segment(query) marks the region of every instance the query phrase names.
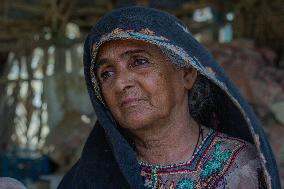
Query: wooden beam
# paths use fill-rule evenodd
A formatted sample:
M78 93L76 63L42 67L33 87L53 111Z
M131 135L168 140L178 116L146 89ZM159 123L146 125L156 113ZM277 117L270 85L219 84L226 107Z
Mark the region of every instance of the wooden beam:
M72 16L83 16L88 15L86 16L92 15L96 15L101 16L105 14L107 10L105 9L107 8L99 7L79 7L77 8L76 8L72 14Z
M40 26L44 26L45 24L46 23L40 20L38 21L27 19L12 19L8 18L0 17L0 25L3 27L17 26L19 27L21 25L29 25Z
M37 47L47 47L53 45L65 47L67 48L72 46L75 44L81 43L84 41L84 37L80 37L82 38L71 39L65 38L56 38L49 40L39 40L35 41L35 40L31 38L29 39L16 39L9 41L0 41L0 52L20 51L26 50L33 49Z
M32 14L40 15L44 15L46 10L48 10L48 7L38 4L32 3L34 4L19 2L8 1L8 5L9 7L17 9L23 11L28 12Z
M77 3L77 0L67 0L63 1L64 5L64 9L62 5L61 11L62 17L61 16L61 21L60 25L58 29L59 29L58 34L63 35L64 35L67 23L69 22L69 19L74 7Z
M13 29L4 31L0 31L0 43L2 39L2 41L6 41L20 38L26 39L24 38L33 38L34 35L35 37L35 35L40 33L40 31L34 30L26 30L19 28L13 28Z
M95 25L99 19L101 17L97 16L99 17L93 17L85 19L77 19L79 18L70 19L70 22L77 24L79 27L91 27Z

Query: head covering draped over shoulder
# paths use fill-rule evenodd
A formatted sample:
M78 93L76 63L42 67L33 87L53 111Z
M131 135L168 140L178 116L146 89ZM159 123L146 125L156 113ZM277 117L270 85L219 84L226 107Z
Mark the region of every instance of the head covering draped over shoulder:
M192 35L184 24L177 18L167 13L155 9L138 7L128 7L113 11L102 18L92 29L85 42L84 51L84 66L85 78L89 94L97 115L98 120L86 143L80 159L64 178L59 187L60 188L132 188L138 189L145 188L143 179L140 174L141 170L132 147L116 126L113 118L111 114L104 104L96 77L96 65L95 60L98 50L103 43L112 40L121 39L125 40L130 39L140 40L146 42L157 45L171 60L171 62L179 67L194 67L198 72L199 76L193 88L189 93L191 112L192 116L199 122L203 124L216 129L231 136L245 140L255 145L258 151L261 160L263 171L262 177L268 188L280 188L278 173L274 157L264 132L260 124L255 115L223 70L202 45L194 39ZM216 118L219 124L212 124ZM202 100L196 100L196 95L199 99L200 95ZM208 96L212 98L205 98Z

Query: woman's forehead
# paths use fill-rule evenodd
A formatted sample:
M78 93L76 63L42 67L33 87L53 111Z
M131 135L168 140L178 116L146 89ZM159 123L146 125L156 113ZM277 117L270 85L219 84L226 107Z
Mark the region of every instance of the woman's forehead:
M96 60L99 58L106 56L111 56L118 55L116 56L123 55L130 55L134 53L144 53L149 55L150 56L154 56L162 53L161 49L156 45L140 40L126 39L128 40L120 39L116 39L118 40L114 40L108 41L102 44L97 50L98 52L96 56Z

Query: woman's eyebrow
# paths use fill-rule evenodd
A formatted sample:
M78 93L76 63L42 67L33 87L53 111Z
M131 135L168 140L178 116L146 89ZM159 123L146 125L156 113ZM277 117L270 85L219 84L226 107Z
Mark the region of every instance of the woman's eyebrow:
M143 49L130 49L132 50L128 50L122 53L120 56L122 58L126 56L130 56L128 55L139 53L143 53L147 54L147 55L152 57L152 55L150 53Z
M100 59L95 62L94 69L96 71L102 66L108 63L109 62L107 58L103 58L101 59Z
M123 57L138 53L144 53L151 57L153 56L150 53L143 49L130 49L132 50L128 50L124 52L120 55L121 58L125 58ZM104 58L97 60L94 67L96 71L97 69L98 71L98 68L108 63L109 62L107 58Z

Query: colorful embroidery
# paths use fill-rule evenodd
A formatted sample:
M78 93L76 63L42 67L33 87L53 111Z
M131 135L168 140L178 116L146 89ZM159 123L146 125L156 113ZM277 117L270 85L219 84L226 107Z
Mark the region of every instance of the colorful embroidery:
M228 150L224 151L226 152L221 152L220 147L220 143L217 143L215 146L215 150L212 156L213 156L211 160L207 161L204 165L204 171L202 173L202 179L204 180L213 174L217 173L218 170L222 168L222 167L226 162L230 156L231 152Z
M141 33L148 35L155 35L155 32L150 30L149 28L144 28L146 29L142 29L138 32Z
M191 180L183 178L184 179L181 179L178 183L176 188L179 189L194 189L194 182L191 181Z
M217 76L216 72L211 68L213 67L206 66L206 68L209 74L211 74L216 77Z
M211 129L196 152L190 160L186 162L166 166L152 165L148 163L144 162L140 162L142 169L141 175L145 178L145 186L155 189L182 189L205 188L212 189L216 188L216 183L225 175L229 168L241 149L242 149L246 146L245 142L240 140L228 137L225 135L212 130Z

